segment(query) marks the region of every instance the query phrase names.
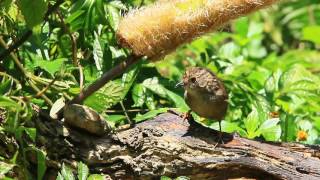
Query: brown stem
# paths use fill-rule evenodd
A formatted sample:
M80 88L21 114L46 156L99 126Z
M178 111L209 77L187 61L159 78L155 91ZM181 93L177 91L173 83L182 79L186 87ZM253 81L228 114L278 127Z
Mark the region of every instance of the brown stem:
M42 95L54 84L57 79L56 76L49 84L34 96L36 98L40 97Z
M83 87L83 69L81 65L79 60L77 58L77 40L75 36L71 31L70 29L66 24L62 15L60 11L58 9L57 14L62 24L64 30L69 36L71 40L72 52L72 59L74 66L78 66L79 70L79 77L80 91L82 91Z
M124 105L122 101L120 101L120 104L126 117L127 121L127 123L131 124L132 126L133 123L130 118Z

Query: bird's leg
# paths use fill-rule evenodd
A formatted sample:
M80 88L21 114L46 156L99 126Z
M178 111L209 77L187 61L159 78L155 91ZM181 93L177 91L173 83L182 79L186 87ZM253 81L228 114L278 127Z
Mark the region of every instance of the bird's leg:
M223 135L221 125L221 120L217 121L219 122L219 138L218 143L221 142L219 143L224 144L223 139Z
M183 113L182 117L183 121L184 123L185 121L186 120L190 120L188 119L192 116L191 115L192 110L188 110L187 112Z
M215 143L214 148L218 145L220 144L224 144L223 137L223 135L221 126L221 122L219 119L218 123L219 121L219 127L218 140L216 144Z

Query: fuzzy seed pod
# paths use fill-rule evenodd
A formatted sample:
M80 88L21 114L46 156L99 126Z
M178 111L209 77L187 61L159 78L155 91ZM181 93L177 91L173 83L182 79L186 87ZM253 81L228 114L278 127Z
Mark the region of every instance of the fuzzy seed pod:
M191 41L195 38L212 31L231 20L244 15L273 4L280 0L161 0L151 5L130 11L120 22L116 35L119 43L121 45L132 50L134 55L139 56L146 56L153 61L158 60L173 51L179 46L183 44Z

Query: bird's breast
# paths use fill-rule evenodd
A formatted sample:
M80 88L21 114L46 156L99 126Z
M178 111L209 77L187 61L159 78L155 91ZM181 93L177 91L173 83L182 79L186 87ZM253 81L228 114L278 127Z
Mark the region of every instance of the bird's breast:
M200 116L207 118L218 120L221 120L224 116L226 112L227 108L227 103L225 100L219 99L216 95L211 93L197 92L193 92L185 91L184 97L186 102L192 111L193 111Z

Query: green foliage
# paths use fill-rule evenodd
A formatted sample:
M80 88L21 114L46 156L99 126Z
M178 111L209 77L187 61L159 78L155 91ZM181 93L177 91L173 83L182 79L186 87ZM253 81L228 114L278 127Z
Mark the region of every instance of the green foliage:
M320 55L319 51L320 45L320 7L318 1L285 1L269 9L236 20L226 28L197 40L180 48L160 62L154 63L143 61L110 82L86 100L85 104L97 110L115 128L126 123L125 109L132 120L139 122L150 119L159 114L166 112L170 107L182 112L189 110L183 99L183 89L174 87L181 79L186 68L190 66L200 66L209 68L223 80L229 93L229 107L227 115L222 123L222 130L226 132L236 132L246 138L262 138L268 141L277 141L286 142L295 141L311 144L319 144L320 122L319 112L320 108ZM130 55L128 50L120 48L117 44L115 34L120 17L130 9L153 1L130 0L124 1L81 0L75 1L66 0L57 11L51 14L44 20L45 14L55 1L39 0L20 0L16 1L5 0L0 2L0 36L8 45L16 42L28 28L33 30L33 35L14 52L23 68L10 56L0 62L0 132L15 139L19 146L17 151L9 155L0 153L0 178L17 178L18 174L23 174L25 179L42 179L46 172L46 152L35 145L37 138L37 129L28 125L34 114L33 108L37 106L50 111L53 102L62 99L69 100L80 92L81 77L83 72L83 86L86 87L106 72ZM103 175L89 174L89 169L85 164L79 163L77 171L64 165L56 179L104 179ZM27 152L35 154L38 164L36 172L29 173L31 168L26 157ZM206 126L218 130L218 122L208 119L202 119L193 113L195 118ZM307 134L306 139L301 139L298 135L299 131ZM40 90L47 89L42 96L37 96ZM0 53L4 52L4 47L0 45Z

